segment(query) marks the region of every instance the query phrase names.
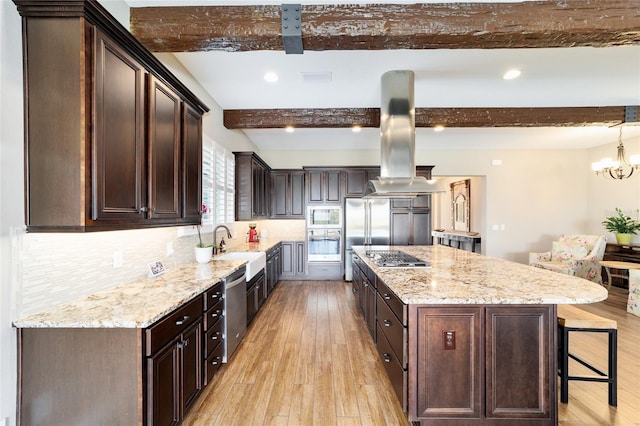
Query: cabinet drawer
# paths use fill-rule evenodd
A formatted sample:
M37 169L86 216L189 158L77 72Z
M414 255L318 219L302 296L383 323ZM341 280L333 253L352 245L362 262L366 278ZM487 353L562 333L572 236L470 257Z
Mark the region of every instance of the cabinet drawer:
M224 335L224 319L220 318L216 323L212 324L210 328L206 330L203 348L204 358L208 357L214 348L223 341Z
M204 316L204 330L207 330L223 317L224 313L224 301L220 300L217 304L207 311Z
M211 381L214 375L219 369L222 364L224 349L224 343L220 341L220 343L207 358L204 364L203 374L205 386Z
M391 348L391 346L385 336L379 322L377 325L378 329L377 350L382 361L385 370L389 378L393 388L404 411L406 411L408 404L408 380L407 372L401 365L401 364Z
M378 291L382 298L405 327L408 325L407 316L407 305L402 302L387 286L382 280L378 279L377 281Z
M406 366L407 357L406 356L406 346L405 342L407 341L406 329L384 301L381 295L377 294L377 321L379 329L383 332L397 358L402 366Z
M224 295L223 286L222 282L219 282L205 292L203 298L203 310L206 311L223 299Z
M153 325L149 328L145 330L146 348L146 356L150 356L165 345L172 339L179 334L190 324L202 315L202 302L200 296L188 302L171 313Z

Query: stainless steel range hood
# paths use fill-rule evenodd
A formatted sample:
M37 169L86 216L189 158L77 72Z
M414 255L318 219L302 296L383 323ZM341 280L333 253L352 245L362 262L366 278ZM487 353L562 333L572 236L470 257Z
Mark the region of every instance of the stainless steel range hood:
M415 155L415 121L414 98L414 72L405 70L396 70L383 73L381 80L381 114L380 119L381 141L381 173L378 179L369 181L365 188L364 197L384 197L388 198L407 197L446 191L447 189L435 181L429 181L423 177L416 176Z

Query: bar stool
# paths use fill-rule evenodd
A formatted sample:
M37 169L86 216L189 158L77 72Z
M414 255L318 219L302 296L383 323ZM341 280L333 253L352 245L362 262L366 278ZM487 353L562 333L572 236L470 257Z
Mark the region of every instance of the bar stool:
M608 383L608 405L617 407L617 321L601 317L582 310L572 305L557 305L558 327L558 374L561 379L561 403L568 403L568 380L603 382ZM608 372L604 372L569 352L569 332L599 332L608 334ZM599 376L569 376L568 365L569 358L573 359Z

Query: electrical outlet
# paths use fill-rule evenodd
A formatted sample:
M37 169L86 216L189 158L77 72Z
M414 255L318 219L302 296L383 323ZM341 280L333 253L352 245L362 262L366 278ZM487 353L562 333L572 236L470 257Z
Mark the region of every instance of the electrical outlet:
M168 242L166 245L166 255L169 257L173 255L174 253L173 243L172 242Z
M122 250L117 250L113 252L113 268L118 268L123 266L123 254Z

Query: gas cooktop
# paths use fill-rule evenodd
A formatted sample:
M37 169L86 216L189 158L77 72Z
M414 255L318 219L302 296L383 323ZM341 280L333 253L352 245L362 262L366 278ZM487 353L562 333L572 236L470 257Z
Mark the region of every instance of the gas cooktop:
M424 261L402 251L396 250L367 250L365 253L378 267L402 267L406 268L423 267L427 267L429 266L428 262Z

